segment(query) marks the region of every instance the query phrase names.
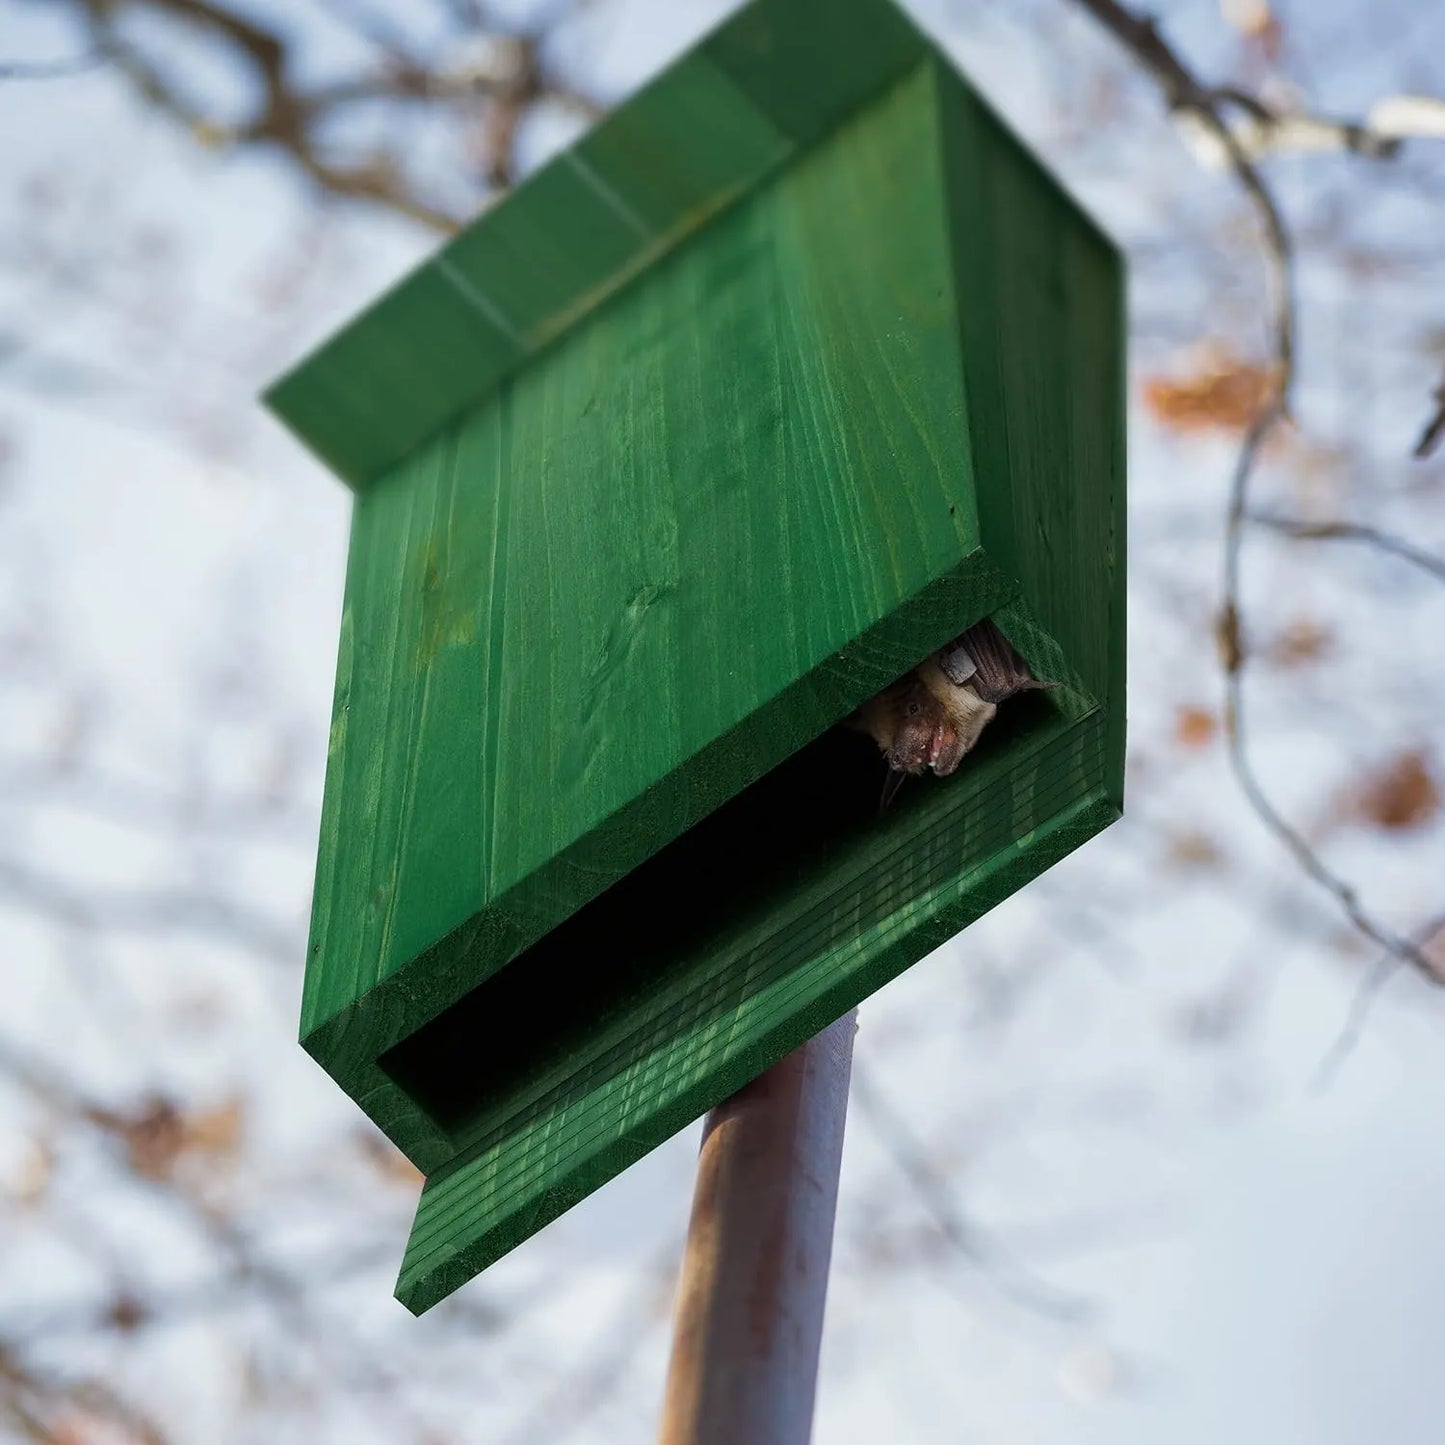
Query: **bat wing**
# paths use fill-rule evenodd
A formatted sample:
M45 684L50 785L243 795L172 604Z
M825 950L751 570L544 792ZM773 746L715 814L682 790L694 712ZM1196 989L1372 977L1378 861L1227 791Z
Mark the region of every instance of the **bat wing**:
M984 702L999 703L1021 691L1052 688L1056 684L1035 679L1024 661L991 620L985 619L969 629L939 654L940 665L950 680L960 684L966 679ZM957 677L955 670L964 657L973 669Z

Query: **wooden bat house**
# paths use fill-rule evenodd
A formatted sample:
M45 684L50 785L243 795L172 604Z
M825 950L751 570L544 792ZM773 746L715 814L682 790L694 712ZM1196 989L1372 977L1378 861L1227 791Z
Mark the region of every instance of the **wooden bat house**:
M1124 733L1124 272L1118 251L926 37L889 0L755 0L468 227L277 383L267 404L355 493L301 1030L304 1046L426 1176L397 1296L424 1310L1115 819L1122 805ZM991 617L1051 690L1012 699L953 777L911 779L881 816L879 750L840 719L982 617Z

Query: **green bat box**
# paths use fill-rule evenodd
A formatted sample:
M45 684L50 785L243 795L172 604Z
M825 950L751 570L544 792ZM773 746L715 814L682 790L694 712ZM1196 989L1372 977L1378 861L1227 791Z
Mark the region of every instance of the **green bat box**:
M1122 806L1124 727L1124 351L1122 262L1115 248L903 13L885 0L755 0L396 286L271 390L268 404L356 493L301 1026L303 1045L427 1176L397 1290L407 1307L423 1311L1111 822ZM922 658L986 616L1054 689L1012 699L954 777L911 780L881 816L879 749L839 721Z

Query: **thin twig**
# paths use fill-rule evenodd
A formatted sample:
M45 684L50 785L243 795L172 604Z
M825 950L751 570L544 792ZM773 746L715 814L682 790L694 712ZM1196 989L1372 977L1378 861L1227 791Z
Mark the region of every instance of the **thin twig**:
M1217 632L1225 680L1225 726L1229 763L1248 805L1309 877L1334 899L1357 930L1435 984L1445 984L1419 946L1375 919L1363 906L1354 887L1329 867L1298 830L1286 820L1263 789L1249 752L1242 682L1248 654L1240 606L1243 548L1250 516L1250 487L1263 445L1278 424L1288 416L1295 372L1296 311L1292 240L1278 204L1249 153L1221 112L1225 97L1238 105L1240 92L1205 86L1166 42L1152 19L1138 15L1113 0L1074 0L1121 42L1157 81L1171 110L1191 116L1217 143L1260 224L1270 293L1269 324L1275 374L1274 392L1245 433L1231 477L1225 523L1223 594Z
M596 1337L596 1348L576 1367L559 1376L537 1407L502 1439L522 1445L537 1441L562 1442L607 1402L640 1355L656 1325L664 1320L673 1292L681 1242L669 1241L640 1273Z
M119 822L134 830L215 836L231 836L268 845L298 846L314 850L316 816L289 797L263 793L191 796L89 765L57 765L45 758L28 757L23 753L0 749L0 795L9 806L26 805L66 809Z
M11 859L0 857L0 902L85 932L105 927L119 933L207 936L278 964L293 965L304 947L299 933L274 922L252 908L203 890L166 888L144 891L117 891L108 895L83 891Z
M110 57L145 99L209 145L278 148L326 193L376 203L443 233L455 232L466 217L429 199L392 148L346 163L327 154L320 136L323 127L345 106L379 100L435 105L445 99L487 101L484 178L496 190L512 185L517 177L516 143L522 119L535 106L548 101L593 119L601 109L589 96L564 82L543 59L544 29L496 36L508 44L513 64L496 74L474 70L453 74L429 66L398 49L399 41L373 34L360 19L363 36L381 51L382 64L359 75L306 90L297 83L290 42L284 32L211 0L143 0L145 6L201 30L251 72L259 87L260 101L250 117L236 124L217 123L150 55L116 29L117 13L142 0L73 0L89 28L97 50Z
M108 1298L52 1302L21 1311L0 1320L0 1349L7 1348L5 1341L32 1347L39 1342L65 1336L103 1332L127 1333L152 1325L171 1325L183 1319L207 1317L246 1305L259 1285L256 1271L247 1264L233 1265L211 1277L144 1296L119 1291ZM293 1282L298 1291L311 1293L394 1261L399 1251L395 1240L388 1237L353 1247L343 1254L297 1271ZM281 1265L265 1265L269 1278L282 1275Z
M929 1159L928 1153L899 1112L894 1109L855 1058L852 1076L852 1096L862 1117L915 1190L943 1239L1007 1298L1033 1312L1070 1323L1084 1320L1092 1310L1087 1300L1064 1293L1028 1275L1015 1263L1003 1257L1001 1249L962 1213L952 1197L951 1185Z
M1367 124L1299 112L1282 112L1263 103L1256 95L1231 87L1216 87L1211 94L1222 116L1237 110L1238 117L1227 122L1239 151L1253 162L1272 155L1295 153L1345 152L1374 160L1392 159L1399 153L1404 137L1376 132ZM1208 166L1228 165L1228 156L1206 133L1191 137L1197 157Z
M1247 519L1253 523L1294 539L1307 540L1341 540L1359 542L1408 562L1445 583L1445 558L1415 545L1396 535L1370 525L1337 520L1313 522L1272 513L1252 511Z
M1413 456L1418 459L1425 459L1432 455L1445 433L1445 379L1431 393L1435 404L1435 409L1425 425L1413 451Z
M111 58L111 51L104 44L96 47L78 56L48 61L29 62L25 61L0 61L0 81L23 80L46 80L72 77L96 69Z
M1322 1091L1334 1081L1343 1065L1357 1046L1374 1005L1386 986L1400 969L1404 960L1394 952L1387 950L1380 955L1354 993L1348 1013L1338 1035L1318 1065L1311 1087L1317 1092ZM1445 930L1445 913L1427 922L1414 936L1414 942L1422 949L1428 946L1438 934Z
M94 1376L67 1376L22 1360L0 1347L0 1408L9 1414L13 1423L39 1445L53 1445L66 1438L78 1438L57 1428L58 1407L74 1406L80 1414L100 1418L124 1433L121 1437L138 1445L162 1445L169 1438L155 1421L117 1393L108 1382Z
M1238 171L1239 161L1253 162L1272 154L1342 152L1377 160L1394 158L1406 140L1445 138L1445 100L1418 96L1387 96L1374 104L1363 120L1342 119L1300 110L1285 110L1236 85L1204 86L1165 40L1152 17L1135 13L1114 0L1074 0L1126 47L1160 85L1172 110L1186 123L1191 147L1204 163Z

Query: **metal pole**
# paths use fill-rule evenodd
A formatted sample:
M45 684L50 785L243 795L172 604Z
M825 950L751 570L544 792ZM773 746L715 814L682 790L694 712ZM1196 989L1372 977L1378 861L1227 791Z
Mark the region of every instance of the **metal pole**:
M706 1120L675 1312L673 1346L663 1405L660 1445L805 1445L810 1436L856 1021L855 1009L713 1110Z

